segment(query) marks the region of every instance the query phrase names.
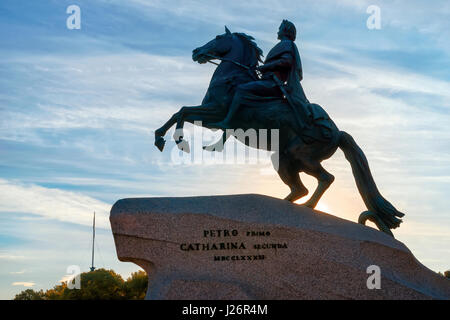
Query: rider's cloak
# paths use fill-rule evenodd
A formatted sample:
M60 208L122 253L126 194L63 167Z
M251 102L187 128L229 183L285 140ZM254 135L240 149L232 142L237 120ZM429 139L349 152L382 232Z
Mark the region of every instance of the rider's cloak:
M268 63L277 59L281 58L281 56L287 53L291 55L292 57L293 64L289 72L287 79L287 90L291 96L292 100L297 104L298 103L302 104L305 109L309 102L306 97L300 82L303 78L303 74L302 65L298 49L295 43L291 40L286 39L280 41L276 46L271 49L266 58L265 63Z
M264 63L266 63L280 59L283 55L287 53L291 55L293 63L289 71L286 83L286 88L296 108L302 108L307 116L315 126L304 129L306 130L301 133L304 135L308 135L315 138L323 138L327 139L329 130L331 130L330 123L330 118L323 108L315 104L311 104L306 97L304 91L300 82L303 78L302 64L297 46L292 40L284 39L279 42L268 54ZM322 132L318 133L315 129L320 126Z

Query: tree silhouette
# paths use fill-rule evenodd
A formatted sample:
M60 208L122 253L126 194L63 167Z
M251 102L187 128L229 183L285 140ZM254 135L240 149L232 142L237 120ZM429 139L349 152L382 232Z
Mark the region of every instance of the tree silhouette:
M126 281L118 274L111 270L100 269L93 271L80 274L81 289L69 289L66 283L62 283L44 292L42 290L36 291L29 289L23 291L15 296L14 300L139 300L144 299L147 288L147 277L146 273L142 271L134 272Z
M32 290L34 289L28 289L26 290L25 290L15 296L14 300L45 300L45 293L42 291L44 290L36 291Z
M145 272L140 270L140 271L132 273L125 283L125 288L126 298L129 300L144 300L147 289L148 283L148 278Z

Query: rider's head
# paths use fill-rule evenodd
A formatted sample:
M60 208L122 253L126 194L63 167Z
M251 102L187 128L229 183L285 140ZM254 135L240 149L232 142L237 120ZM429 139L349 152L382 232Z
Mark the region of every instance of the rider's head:
M291 40L294 41L295 41L296 37L296 30L295 25L291 22L287 20L283 20L279 28L278 35L278 39L282 40L282 37L286 37Z

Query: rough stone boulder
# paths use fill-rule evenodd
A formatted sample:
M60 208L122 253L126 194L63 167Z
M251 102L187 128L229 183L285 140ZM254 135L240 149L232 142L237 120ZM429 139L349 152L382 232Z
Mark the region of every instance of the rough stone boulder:
M146 299L450 299L450 281L423 266L404 244L377 230L281 200L260 195L219 196L176 198L147 198L119 200L112 208L110 219L119 260L132 262L142 267L150 277ZM379 272L368 270L369 266L379 266ZM380 284L380 289L372 288ZM375 278L380 273L379 281Z

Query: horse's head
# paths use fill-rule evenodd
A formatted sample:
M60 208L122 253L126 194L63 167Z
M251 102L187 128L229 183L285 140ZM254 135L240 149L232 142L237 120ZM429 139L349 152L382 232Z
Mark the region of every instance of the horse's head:
M231 50L232 46L233 38L233 34L229 31L227 27L225 27L225 33L221 35L216 36L216 38L212 40L203 46L193 50L192 59L197 62L204 64L210 60L215 59L211 56L219 57L223 57Z

